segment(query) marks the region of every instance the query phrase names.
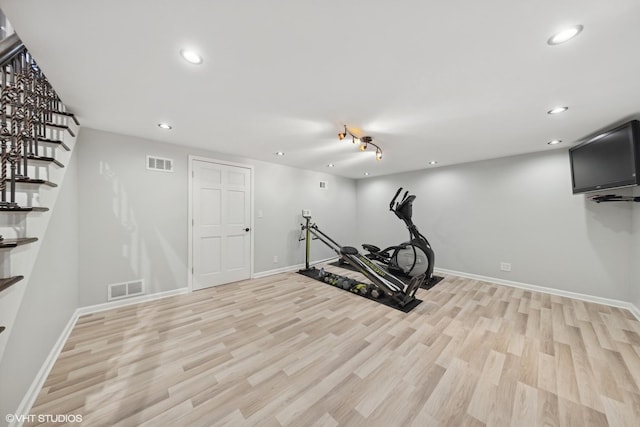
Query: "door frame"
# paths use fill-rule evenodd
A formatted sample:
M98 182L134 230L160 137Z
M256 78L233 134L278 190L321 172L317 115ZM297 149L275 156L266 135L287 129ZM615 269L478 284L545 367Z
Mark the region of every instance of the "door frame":
M193 189L194 167L194 161L197 161L242 168L249 169L250 173L250 189L251 193L249 210L250 216L250 226L251 230L250 239L250 278L254 279L254 198L254 165L233 162L194 155L188 155L188 221L187 225L188 229L188 251L187 286L189 292L193 292L193 272L194 268L193 261L193 226L194 222L193 209Z

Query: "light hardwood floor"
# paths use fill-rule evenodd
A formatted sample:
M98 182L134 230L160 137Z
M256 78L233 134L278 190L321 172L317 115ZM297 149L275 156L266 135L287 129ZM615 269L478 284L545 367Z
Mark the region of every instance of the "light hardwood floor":
M85 316L78 321L38 397L31 414L82 414L84 426L177 426L246 425L281 426L640 426L640 323L626 310L450 276L431 290L418 290L418 296L425 301L407 314L293 273L243 282Z

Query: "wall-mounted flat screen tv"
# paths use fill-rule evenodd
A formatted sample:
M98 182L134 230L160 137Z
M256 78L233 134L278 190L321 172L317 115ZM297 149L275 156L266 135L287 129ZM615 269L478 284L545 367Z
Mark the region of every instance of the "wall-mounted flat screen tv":
M620 126L602 133L576 146L569 149L572 177L573 190L574 194L628 186L632 186L640 184L640 138L640 122L635 119Z

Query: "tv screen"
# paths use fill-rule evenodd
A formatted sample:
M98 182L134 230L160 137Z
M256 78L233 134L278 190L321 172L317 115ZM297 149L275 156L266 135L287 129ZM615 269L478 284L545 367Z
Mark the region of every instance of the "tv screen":
M640 169L640 122L634 120L613 129L609 130L578 145L569 149L572 175L573 194L636 185L640 184L638 173Z

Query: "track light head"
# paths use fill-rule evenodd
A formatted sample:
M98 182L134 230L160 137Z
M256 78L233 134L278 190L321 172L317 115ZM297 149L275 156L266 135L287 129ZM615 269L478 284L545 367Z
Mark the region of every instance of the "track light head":
M366 150L369 143L371 143L372 139L370 136L362 136L364 137L360 138L361 143L359 148L361 152Z
M344 131L345 132L342 132L338 133L338 137L340 141L341 141L346 138L348 132L347 129L346 125L345 124Z

